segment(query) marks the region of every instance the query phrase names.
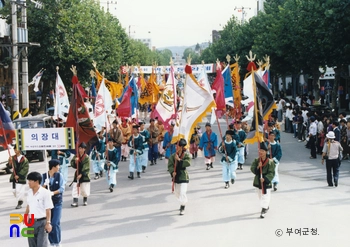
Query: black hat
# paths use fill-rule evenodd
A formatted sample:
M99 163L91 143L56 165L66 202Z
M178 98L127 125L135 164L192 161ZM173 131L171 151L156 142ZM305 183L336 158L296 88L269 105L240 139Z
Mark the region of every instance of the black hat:
M210 121L209 123L208 121L205 125L206 128L208 126L211 127Z
M138 129L139 127L139 125L133 125L132 128L134 129Z
M143 121L139 121L138 125L140 126L146 123Z
M113 141L111 142L116 142L113 138L109 137L108 140L108 142Z
M226 135L231 135L231 136L235 135L235 132L232 130L227 130L225 134Z
M261 142L263 143L260 143L260 148L261 150L265 150L267 153L268 149L265 143L266 142Z
M79 147L81 148L85 148L86 150L87 146L85 142L81 142L83 143L80 143Z
M118 122L119 121L115 120L114 119L113 124L117 124L118 126Z
M150 121L150 123L155 121L155 119L151 118Z
M51 171L52 167L58 166L56 165L60 165L60 161L57 159L51 159L49 162L49 168Z
M234 129L234 124L232 123L228 125L230 126L229 127L230 129Z
M181 147L185 147L187 145L187 141L185 139L181 138L178 143L179 146Z

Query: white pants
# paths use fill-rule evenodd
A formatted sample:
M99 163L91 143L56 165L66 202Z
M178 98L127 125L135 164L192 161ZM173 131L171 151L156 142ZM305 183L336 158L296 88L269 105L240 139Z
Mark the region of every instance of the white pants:
M237 156L236 154L236 158L233 162L229 163L228 163L225 161L220 162L222 166L222 177L224 182L227 182L231 180L232 179L236 179L236 170L238 166L237 160Z
M20 184L16 183L15 186L17 188L13 189L13 193L17 200L18 201L24 201L25 194L26 190L26 184Z
M143 154L141 156L141 166L143 166L147 167L148 163L148 152L149 148L145 148L143 151Z
M263 208L267 209L269 207L271 196L271 189L266 189L266 194L262 194L262 190L257 188L256 187L256 192L258 195L258 197L260 201L260 207Z
M135 171L135 167L137 172L141 172L142 170L142 164L141 166L142 159L142 155L136 155L136 159L134 155L130 155L129 172L133 172L132 173Z
M88 197L90 194L90 182L88 182L80 183L79 189L79 193L78 195L78 191L77 184L76 182L73 183L72 196L74 198L79 198L79 195L79 194L81 195L84 197Z
M130 147L126 144L122 144L121 149L121 155L125 157L128 157L129 155Z
M216 162L215 161L215 156L214 156L210 158L206 158L205 156L205 164L208 164Z
M162 156L165 152L165 150L163 148L163 142L164 141L158 143L158 151Z
M104 162L105 164L105 159L99 159L101 160L95 159L97 160L92 160L93 172L96 173L101 173L99 172L103 170Z
M117 185L117 181L116 174L118 171L118 169L115 170L111 168L109 171L107 171L105 169L106 180L107 178L108 185L111 185L112 184L116 186ZM109 172L109 175L108 173Z
M242 164L242 166L245 162L245 158L244 153L245 147L239 147L238 150L238 163Z
M277 183L278 185L279 181L279 176L278 171L279 163L275 163L275 175L272 181L272 183Z
M187 194L187 189L188 183L175 183L175 195L178 200L179 201L181 205L185 205L187 202L187 197L186 192Z

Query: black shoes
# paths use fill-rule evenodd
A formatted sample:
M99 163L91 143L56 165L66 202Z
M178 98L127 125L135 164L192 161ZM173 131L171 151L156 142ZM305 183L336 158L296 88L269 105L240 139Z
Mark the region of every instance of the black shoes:
M180 215L184 215L185 207L184 205L181 205L180 210Z
M229 187L229 182L225 182L225 187L223 188L228 189Z
M153 166L154 165L153 161L151 161L150 166Z
M235 180L233 179L231 179L231 184L234 184L235 182Z
M206 170L210 170L210 164L207 164L207 166Z
M83 206L87 206L87 197L84 197L83 200Z
M213 163L210 163L210 167L213 168Z
M273 183L274 192L275 191L277 191L277 183Z
M266 214L269 209L269 208L266 209L264 208L263 207L261 213L260 218L265 218L265 216Z
M70 205L73 207L78 207L78 198L73 198L73 203Z
M21 209L22 207L23 201L19 200L17 205L15 209Z
M336 180L334 183L335 187L339 186L338 185L338 182Z
M109 188L110 192L113 192L113 186L111 184Z
M132 180L134 179L134 173L132 172L129 173L131 174L127 177Z
M238 164L237 170L243 170L242 165L243 164L239 163Z
M140 178L141 178L140 173L141 172L137 172L137 177Z
M102 179L103 175L103 171L101 170L99 175Z
M99 179L99 174L97 173L95 173L95 177L94 178L95 180Z
M146 167L147 166L142 166L142 173L145 173Z

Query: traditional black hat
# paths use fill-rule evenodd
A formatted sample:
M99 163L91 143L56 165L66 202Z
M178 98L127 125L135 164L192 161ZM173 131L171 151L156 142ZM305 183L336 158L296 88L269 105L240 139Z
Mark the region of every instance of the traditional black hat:
M181 147L185 147L187 145L187 141L186 140L182 138L182 139L179 140L178 145Z
M260 149L263 150L268 151L268 149L265 143L266 142L262 142L261 144L260 142Z
M86 150L87 146L85 142L81 142L83 143L80 143L79 147L81 148L85 148Z
M208 126L211 127L210 121L209 123L208 121L205 125L206 128Z

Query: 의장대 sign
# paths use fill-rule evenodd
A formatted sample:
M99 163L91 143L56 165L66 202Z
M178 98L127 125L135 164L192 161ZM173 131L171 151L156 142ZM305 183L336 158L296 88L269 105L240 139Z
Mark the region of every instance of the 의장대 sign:
M74 136L74 128L34 128L32 129L20 129L16 130L16 145L22 150L36 150L40 149L44 150L67 149L75 149Z

